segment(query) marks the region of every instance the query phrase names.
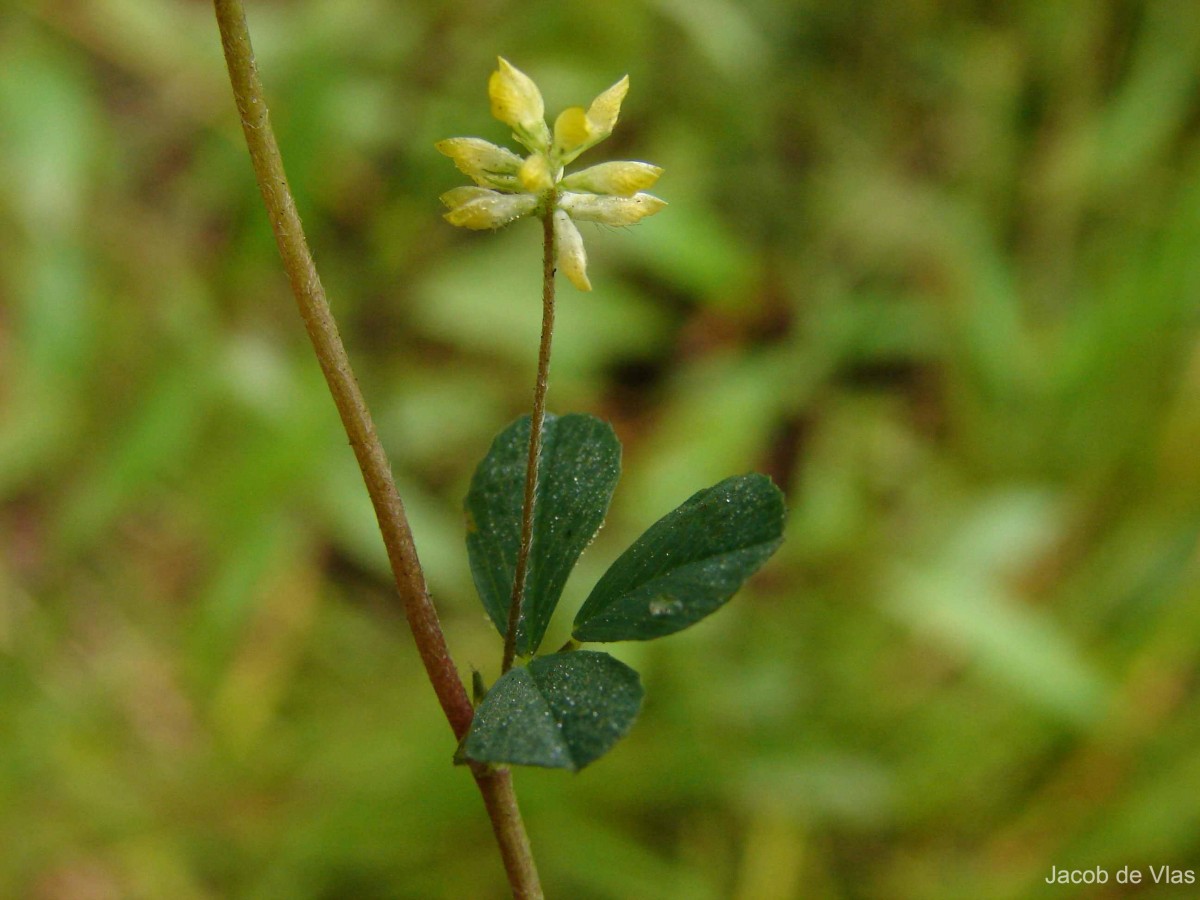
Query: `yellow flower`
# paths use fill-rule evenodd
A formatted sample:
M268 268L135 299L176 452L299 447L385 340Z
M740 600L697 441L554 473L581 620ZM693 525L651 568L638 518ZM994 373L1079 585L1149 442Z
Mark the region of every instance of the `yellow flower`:
M662 168L648 163L623 161L604 163L590 167L563 178L561 182L563 187L572 190L628 197L653 185L662 173Z
M621 105L628 90L627 75L599 95L586 110L573 106L557 116L552 134L545 121L543 97L533 80L502 58L488 85L492 114L513 129L513 138L530 152L523 158L509 150L478 138L454 138L437 142L436 149L453 160L457 168L476 183L443 193L441 200L450 209L444 216L453 225L475 229L496 229L527 215L551 216L557 251L556 266L579 290L590 291L583 240L574 221L591 221L616 226L631 225L665 207L665 200L643 192L657 181L663 170L649 163L628 161L603 163L564 177L563 168L588 149L610 135L618 121Z
M481 187L463 186L444 193L440 199L451 210L444 215L451 224L477 230L498 228L534 211L539 203L536 196L524 193L508 194Z
M645 193L638 193L628 197L563 192L559 198L559 208L564 210L577 221L592 221L614 226L624 226L634 224L642 219L659 211L667 204L659 198Z
M488 88L493 116L514 129L516 139L530 150L536 152L545 150L549 141L549 133L544 118L544 104L540 91L530 78L507 62L503 57L498 57L499 67L490 77Z
M596 98L586 112L580 107L572 107L561 113L554 125L554 151L565 165L582 152L610 135L617 122L621 104L628 90L628 75L624 77Z
M554 185L555 181L549 161L544 153L534 153L525 159L520 168L518 175L521 185L528 191L535 194L541 194L551 189Z
M553 216L553 224L557 247L556 266L563 272L576 288L582 291L591 291L591 285L586 273L586 254L583 244L582 237L566 211L562 209L555 209Z
M481 186L515 190L518 185L518 175L523 162L522 158L509 150L477 138L454 138L441 141L435 144L436 149L453 160L457 168Z

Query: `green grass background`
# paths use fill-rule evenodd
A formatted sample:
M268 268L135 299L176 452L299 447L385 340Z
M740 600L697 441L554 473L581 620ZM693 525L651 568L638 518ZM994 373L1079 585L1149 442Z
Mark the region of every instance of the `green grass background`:
M608 417L625 443L624 473L607 527L582 560L546 644L553 645L596 577L637 533L700 486L752 469L768 472L789 494L788 542L730 606L685 634L617 651L643 672L648 699L630 739L579 776L522 770L516 779L549 897L581 900L1128 896L1133 889L1047 887L1050 866L1200 869L1200 23L1191 0L985 3L674 0L559 2L250 2L250 22L289 173L349 351L391 456L456 661L495 677L501 646L471 591L460 506L473 465L531 395L539 306L539 230L523 221L495 235L462 232L441 221L437 195L463 180L432 143L456 134L508 140L488 111L485 82L500 52L541 83L552 115L630 74L632 86L617 132L583 161L640 158L662 165L666 211L631 230L586 227L594 294L563 288L549 408ZM10 1L0 13L0 896L40 900L504 897L504 881L480 801L454 750L398 610L367 499L289 296L240 136L209 4L195 0ZM1138 896L1189 896L1153 884Z

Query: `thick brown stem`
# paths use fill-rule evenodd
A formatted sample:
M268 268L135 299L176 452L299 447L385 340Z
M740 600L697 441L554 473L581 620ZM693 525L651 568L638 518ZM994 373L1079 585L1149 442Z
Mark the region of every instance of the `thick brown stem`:
M314 264L288 184L254 59L243 7L240 0L213 0L230 79L253 166L295 300L363 476L378 522L405 614L429 678L456 739L463 738L470 726L474 710L450 655L424 577L401 498L397 492L391 468L354 375ZM472 771L492 821L515 898L542 898L535 866L508 772L473 764Z
M257 73L241 3L218 0L215 5L231 81L254 168L296 302L359 465L377 517L402 602L419 651L437 696L457 738L464 736L474 714L466 691L450 658L434 606L430 599L403 505L396 489L390 466L353 372L312 258L286 177Z

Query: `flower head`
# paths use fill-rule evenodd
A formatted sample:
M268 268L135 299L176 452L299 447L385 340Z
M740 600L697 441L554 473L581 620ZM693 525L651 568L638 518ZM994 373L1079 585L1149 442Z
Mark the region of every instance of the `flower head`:
M665 207L665 201L643 191L655 184L662 169L645 162L605 162L564 177L564 168L585 151L610 135L618 120L621 104L629 88L627 75L602 93L586 108L570 107L556 118L552 132L546 124L543 97L533 80L502 58L488 85L492 114L513 129L513 138L529 152L525 157L478 138L451 138L434 145L475 183L448 191L440 198L449 210L444 217L453 225L475 229L494 229L531 214L551 217L557 249L557 266L580 291L592 289L586 273L586 254L575 221L593 221L615 226L631 225Z

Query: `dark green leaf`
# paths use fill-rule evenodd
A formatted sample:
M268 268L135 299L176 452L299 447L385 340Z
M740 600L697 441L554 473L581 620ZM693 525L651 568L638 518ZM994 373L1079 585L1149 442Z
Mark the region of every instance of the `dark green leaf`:
M540 644L569 573L605 517L620 471L620 445L610 425L592 416L575 414L558 417L547 413L545 419L530 562L517 637L517 653L523 656L533 653ZM528 415L515 421L498 436L474 474L465 505L467 517L467 544L473 580L485 608L502 636L506 631L520 537L530 426Z
M698 493L651 527L614 563L597 584L575 618L574 637L581 641L644 640L663 636L690 626L723 605L745 581L781 544L785 512L782 494L765 475L754 474L727 479Z
M534 658L527 667L512 669L498 680L479 706L461 751L465 757L481 762L506 763L578 770L603 755L629 731L640 708L643 692L637 672L603 652L577 651Z

